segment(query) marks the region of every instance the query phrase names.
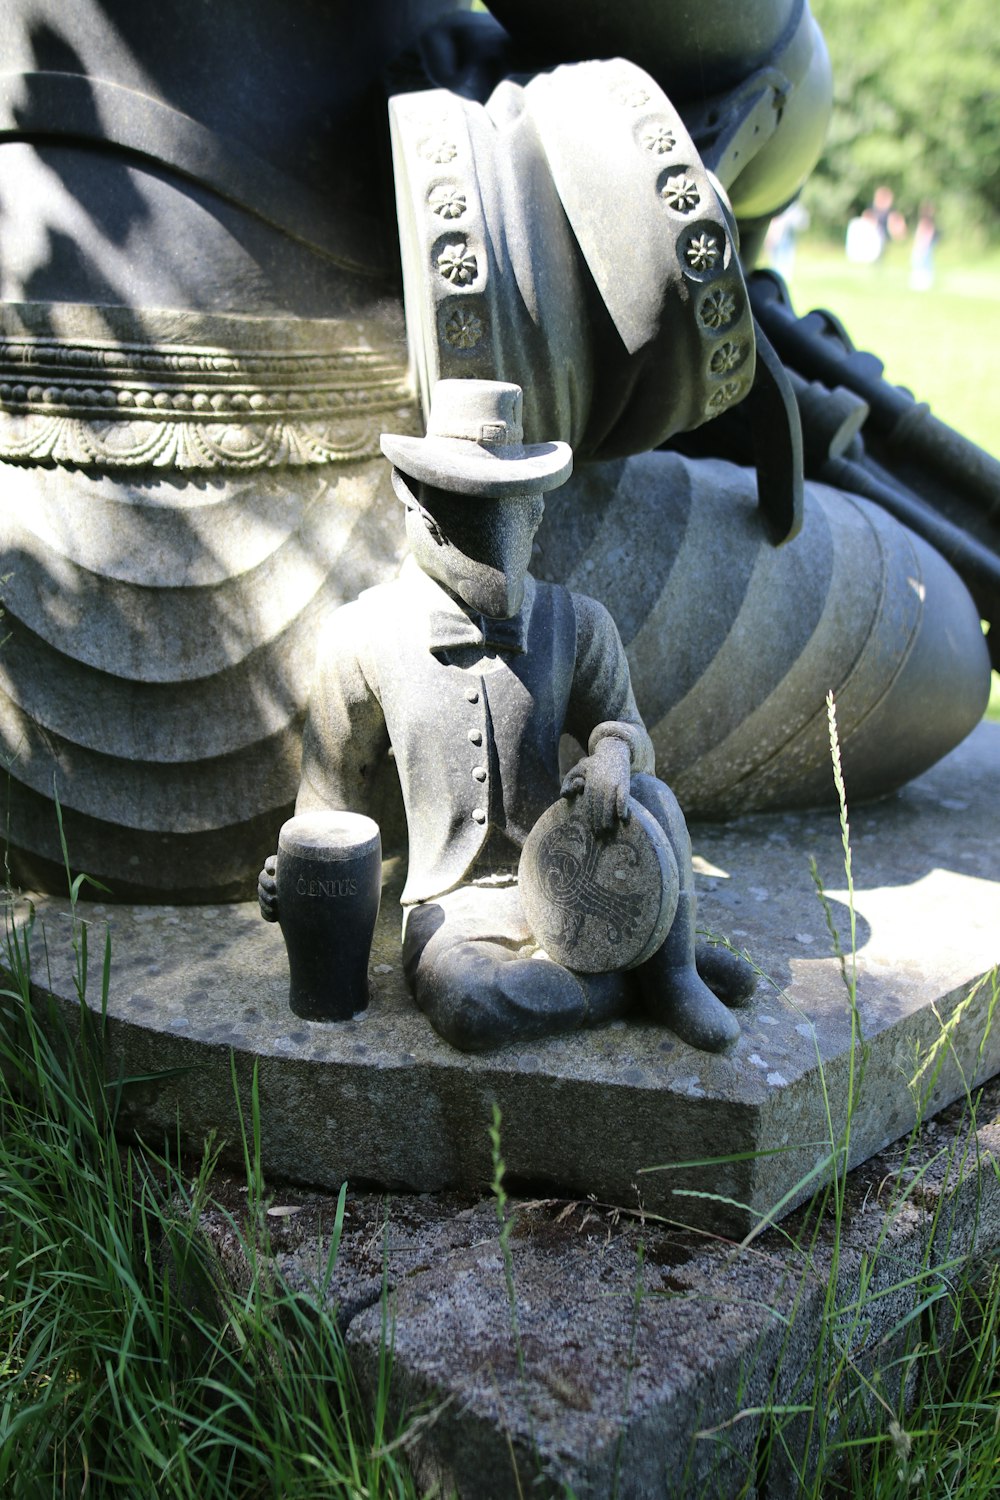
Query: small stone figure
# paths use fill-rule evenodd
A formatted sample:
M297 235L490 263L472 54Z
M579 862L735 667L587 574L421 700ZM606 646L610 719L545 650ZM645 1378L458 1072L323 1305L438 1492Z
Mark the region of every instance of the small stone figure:
M696 944L693 877L688 832L676 798L655 776L652 746L635 705L623 644L608 611L593 599L533 579L527 570L547 493L572 472L572 450L564 443L523 444L520 386L471 379L440 381L435 388L426 437L382 436L396 494L404 504L410 553L397 580L369 590L336 612L320 652L306 729L297 812L326 808L366 812L377 767L392 746L402 789L409 834L409 874L403 893L403 967L417 1003L443 1038L464 1051L484 1050L512 1040L565 1032L612 1019L637 1002L643 1014L700 1049L722 1051L741 1034L729 1007L747 1002L755 981L752 966L725 948ZM517 877L523 846L562 795L584 825L572 835L595 867L602 845L619 838L628 819L633 837L661 845L664 903L677 906L665 937L654 912L645 948L637 939L632 982L622 971L582 972L552 959L529 926ZM564 731L589 749L560 784L559 744ZM275 920L278 900L269 861L258 883L262 913ZM619 927L628 925L630 907L618 902ZM581 969L602 967L589 948ZM639 857L626 850L621 870Z

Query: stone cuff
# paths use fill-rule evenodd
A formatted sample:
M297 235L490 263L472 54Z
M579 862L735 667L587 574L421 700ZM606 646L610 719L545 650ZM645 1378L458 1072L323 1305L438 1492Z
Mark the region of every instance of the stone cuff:
M606 721L597 725L591 733L588 744L588 754L593 755L600 740L607 738L615 738L624 742L629 749L632 774L645 773L653 774L655 767L655 753L649 736L642 725L625 721Z

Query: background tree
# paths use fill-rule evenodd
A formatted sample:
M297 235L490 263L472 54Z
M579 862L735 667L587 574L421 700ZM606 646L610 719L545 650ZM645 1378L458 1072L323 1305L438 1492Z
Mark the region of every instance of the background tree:
M834 114L824 157L802 195L816 225L841 234L848 219L868 204L877 185L887 183L912 228L920 202L933 200L938 218L950 237L1000 238L1000 22L996 0L824 0L813 0L812 6L830 47L836 89Z

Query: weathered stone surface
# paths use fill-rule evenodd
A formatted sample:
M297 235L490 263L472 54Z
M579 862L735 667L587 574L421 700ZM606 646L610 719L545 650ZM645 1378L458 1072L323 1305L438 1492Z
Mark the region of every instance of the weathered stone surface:
M845 748L871 791L920 772L977 721L988 681L977 610L946 564L914 554L896 522L860 524L850 496L810 493L802 546L771 554L752 470L642 450L733 405L748 388L753 361L751 311L719 182L747 223L742 254L751 264L768 213L787 203L816 159L829 100L825 53L806 5L788 31L789 0L746 0L739 13L599 6L587 25L563 26L563 0L533 4L527 53L486 16L459 16L456 34L420 35L463 0L376 0L346 26L335 7L312 6L290 30L281 0L164 1L154 10L82 0L61 8L57 36L39 0L9 0L0 47L0 199L20 206L0 227L5 302L0 310L0 558L11 636L0 663L0 742L12 767L7 828L18 878L58 891L62 868L51 792L55 776L73 855L127 900L220 900L250 894L269 831L292 804L313 635L328 610L398 565L389 489L363 462L382 425L418 427L404 344L426 393L436 370L529 380L529 438L589 427L581 453L636 456L598 467L548 528L553 577L592 567L629 644L639 702L684 807L710 815L811 799L825 772L822 701L828 684L843 692ZM409 328L400 319L382 80L399 88L396 123L415 127L397 159ZM548 71L592 44L600 61ZM743 459L731 436L698 451ZM502 11L520 32L521 4Z
M55 779L71 848L82 865L131 900L248 898L275 827L294 802L305 700L318 625L330 609L398 565L396 517L383 461L371 465L382 427L415 429L400 301L394 290L394 229L382 203L384 104L367 84L455 0L373 3L359 28L317 9L289 28L282 0L260 0L251 14L225 0L210 7L170 0L154 14L81 0L50 23L34 0L18 0L6 10L0 46L0 197L21 207L0 226L4 281L0 320L0 564L10 638L0 663L0 744L10 771L5 827L18 877L59 890L61 857L52 797Z
M620 1018L632 998L620 974L641 965L640 992L651 1018L694 1046L720 1052L740 1035L737 1023L696 966L695 901L690 839L677 800L655 776L652 745L635 704L623 645L610 614L593 600L529 576L532 549L544 512L543 494L562 485L571 470L572 450L563 442L523 444L522 388L506 381L446 379L435 384L425 438L383 434L394 490L403 502L409 554L397 580L370 590L335 615L319 650L305 727L298 812L344 808L368 814L372 770L391 754L398 774L407 824L408 876L404 891L403 966L410 992L438 1035L463 1052L486 1052ZM748 961L730 952L711 956L735 971L728 991L738 1004L757 984ZM564 780L558 772L563 735L575 736L589 748ZM257 888L264 916L284 922L285 893L273 904L267 867ZM308 1008L294 1001L295 1013L314 1019L342 1017L349 1007ZM585 980L594 974L613 976L607 985ZM517 881L524 868L527 908Z
M331 610L399 564L400 534L382 459L245 474L113 476L42 468L7 468L0 503L0 540L8 637L0 662L0 741L11 778L6 834L17 879L59 890L61 857L52 782L59 795L67 841L79 866L126 898L169 901L246 898L296 794L301 753L301 728L318 635ZM392 423L403 426L406 412L392 411Z
M834 815L791 813L694 828L702 925L748 947L767 977L741 1021L744 1035L730 1056L698 1054L658 1028L629 1023L475 1057L462 1057L437 1038L408 998L399 965L398 916L393 907L402 872L390 862L372 959L370 1010L337 1026L299 1021L287 1010L287 972L281 935L249 905L184 909L88 906L91 1003L98 1004L103 933L112 932L109 1040L126 1076L178 1071L128 1088L128 1108L145 1134L180 1127L194 1141L212 1129L237 1142L240 1126L229 1077L232 1057L246 1110L254 1065L258 1071L264 1163L273 1174L318 1185L373 1183L396 1189L478 1188L491 1178L487 1128L495 1101L504 1115L504 1153L512 1178L553 1191L645 1206L679 1221L743 1231L777 1204L791 1208L800 1179L827 1156L830 1138L818 1068L822 1061L835 1134L841 1130L851 1058L851 1008L808 866L814 857L844 946L849 944L839 825ZM992 990L974 983L1000 959L1000 889L996 843L1000 801L996 764L1000 727L986 723L941 765L889 801L852 812L858 950L858 1023L870 1051L855 1085L860 1101L850 1142L854 1162L905 1132L914 1117L914 1087L933 1110L1000 1064L1000 1035L991 1026ZM35 977L75 1006L67 904L46 897L37 902ZM728 1203L684 1193L720 1194Z
M825 697L834 690L848 784L859 798L884 795L944 754L981 719L989 689L989 662L978 611L941 555L873 505L820 484L806 483L803 530L787 547L770 547L759 521L752 472L721 461L693 463L674 453L656 452L613 464L580 465L566 486L549 498L532 572L597 598L611 610L627 650L635 697L657 751L657 773L670 785L689 818L725 818L749 811L821 804L831 796Z
M400 1395L440 1413L414 1447L420 1479L465 1496L563 1495L567 1484L581 1500L736 1493L757 1471L761 1485L749 1492L773 1500L798 1497L810 1407L855 1385L850 1377L828 1386L838 1358L829 1345L825 1366L820 1344L835 1328L858 1368L895 1411L902 1373L893 1366L894 1329L932 1288L925 1252L934 1232L934 1212L943 1204L936 1249L957 1270L969 1250L988 1255L1000 1244L1000 1199L992 1161L976 1171L977 1152L1000 1149L1000 1129L993 1124L966 1153L964 1182L949 1196L925 1169L939 1140L907 1163L919 1180L909 1200L899 1180L901 1153L877 1157L854 1174L835 1261L833 1228L829 1220L806 1254L773 1233L749 1250L674 1236L651 1224L619 1224L581 1204L560 1224L561 1203L514 1210L509 1246L523 1375L518 1368L512 1311L492 1204L472 1212L468 1244L433 1254L427 1267L400 1278L392 1293L394 1368ZM377 1305L352 1320L347 1340L372 1389L383 1314ZM788 1225L793 1245L804 1224ZM877 1431L889 1420L880 1413L872 1419Z
M518 875L521 895L532 932L550 957L575 970L590 973L633 967L656 951L665 938L677 908L678 888L677 863L665 835L650 814L631 798L628 820L603 837L594 833L577 803L560 798L534 826L522 852Z
M348 1193L337 1264L329 1264L335 1201L276 1188L266 1215L269 1255L291 1287L336 1306L363 1387L376 1386L385 1286L393 1332L393 1392L396 1403L427 1403L407 1454L423 1482L466 1497L564 1494L567 1482L580 1497L736 1494L792 1500L802 1492L794 1464L810 1464L808 1428L818 1401L830 1411L867 1380L888 1405L869 1398L859 1435L884 1440L908 1366L896 1363L903 1331L922 1300L939 1289L939 1265L958 1282L969 1258L989 1258L1000 1244L1000 1190L995 1166L1000 1145L1000 1083L987 1084L973 1116L960 1104L847 1176L837 1251L832 1216L810 1207L742 1248L583 1200L514 1201L508 1205L510 1266L524 1369L519 1372L495 1203ZM242 1289L249 1272L240 1232L244 1216L237 1193L226 1212L207 1213L202 1224L232 1283ZM947 1357L948 1317L939 1315L936 1334Z
M718 414L747 395L754 375L754 336L742 270L721 198L676 108L641 67L615 57L542 73L523 86L508 77L484 104L445 90L405 93L390 100L390 116L408 336L425 409L439 378L497 378L517 382L525 391L526 428L533 440L563 439L584 459L646 451ZM666 362L685 371L684 379L664 382L658 377Z

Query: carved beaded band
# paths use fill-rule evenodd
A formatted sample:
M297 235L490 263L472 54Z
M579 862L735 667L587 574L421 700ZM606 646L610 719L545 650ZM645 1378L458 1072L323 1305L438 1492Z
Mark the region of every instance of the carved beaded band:
M110 469L152 466L184 470L264 467L342 462L377 456L379 435L388 415L412 409L405 365L384 331L354 321L273 319L162 312L136 314L127 309L69 305L7 304L0 306L0 458L24 462L52 462Z
M690 218L696 210L717 212L719 184L711 179L700 161L695 169L681 159L685 143L690 155L692 146L685 133L683 142L674 122L661 113L649 113L659 102L643 87L626 83L613 89L613 96L623 108L642 113L633 138L641 150L662 161L656 189L667 210L679 220ZM683 274L696 283L724 269L730 253L725 231L713 223L700 223L682 240L680 261ZM697 303L698 322L709 336L729 329L746 310L746 299L729 287L713 287ZM708 345L705 375L709 378L727 375L743 366L754 347L744 317L742 335ZM711 386L707 401L707 414L715 414L746 394L750 383L744 379L729 379Z

